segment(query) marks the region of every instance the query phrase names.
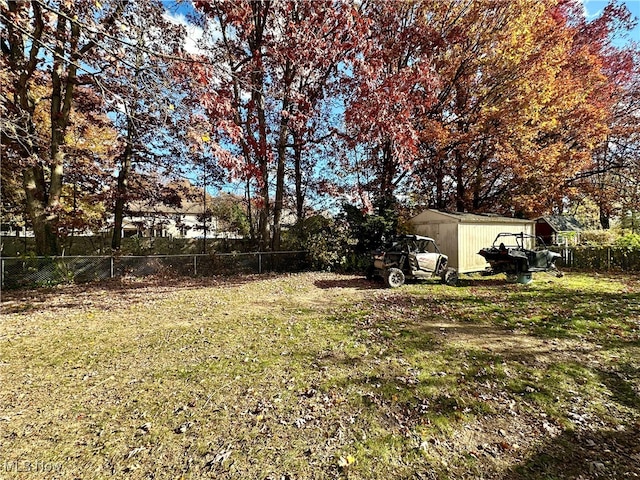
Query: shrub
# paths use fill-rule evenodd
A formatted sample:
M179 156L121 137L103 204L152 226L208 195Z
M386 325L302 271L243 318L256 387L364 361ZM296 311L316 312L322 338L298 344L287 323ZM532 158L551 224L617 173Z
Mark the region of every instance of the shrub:
M614 243L615 246L618 247L632 249L640 249L640 234L630 233L616 239Z
M615 231L609 230L586 230L580 233L580 244L588 246L602 246L611 245L615 242L618 235Z

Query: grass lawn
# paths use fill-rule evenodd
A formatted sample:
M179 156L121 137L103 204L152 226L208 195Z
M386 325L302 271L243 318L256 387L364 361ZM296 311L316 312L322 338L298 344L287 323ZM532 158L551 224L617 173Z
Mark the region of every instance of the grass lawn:
M540 273L529 286L506 284L502 278L463 277L459 288L434 284L409 284L392 291L358 277L317 272L292 275L193 280L145 280L3 293L0 326L0 478L94 478L385 479L623 479L640 477L640 276L568 273L562 280Z

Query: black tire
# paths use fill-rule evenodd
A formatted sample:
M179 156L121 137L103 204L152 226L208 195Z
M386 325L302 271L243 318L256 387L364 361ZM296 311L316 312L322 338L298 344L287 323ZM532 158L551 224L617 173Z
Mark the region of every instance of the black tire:
M458 275L457 271L453 268L447 268L443 274L442 275L442 283L447 285L450 286L457 286L459 278Z
M400 269L396 268L389 268L385 273L385 282L387 286L391 288L395 288L399 287L403 285L405 281L405 275Z
M366 273L365 275L367 280L371 281L374 280L375 274L375 269L372 265L371 267L367 268Z
M507 283L517 283L518 279L518 274L512 273L506 273L506 279Z

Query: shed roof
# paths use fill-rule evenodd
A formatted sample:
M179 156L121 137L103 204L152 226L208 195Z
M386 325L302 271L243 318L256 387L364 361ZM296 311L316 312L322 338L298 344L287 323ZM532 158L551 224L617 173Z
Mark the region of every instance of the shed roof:
M564 232L573 231L578 232L583 230L582 224L573 216L552 215L550 216L543 216L536 219L537 223L545 222L556 232Z
M447 220L451 222L464 223L499 223L524 224L532 223L531 220L500 216L495 214L483 213L479 214L475 214L463 212L459 212L441 211L433 209L428 209L413 217L410 221L417 223L428 220L433 221L434 218L439 217L443 220Z

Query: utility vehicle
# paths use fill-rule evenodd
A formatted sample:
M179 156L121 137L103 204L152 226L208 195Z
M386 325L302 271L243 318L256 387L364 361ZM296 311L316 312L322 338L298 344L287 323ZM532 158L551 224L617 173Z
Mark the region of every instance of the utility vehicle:
M494 241L491 247L482 248L478 253L489 263L489 267L484 271L482 275L493 275L505 273L508 282L527 284L531 282L533 273L552 271L559 277L564 276L558 269L555 263L562 255L548 250L540 238L524 233L500 233Z
M394 237L372 253L372 263L367 274L368 278L382 278L388 287L395 288L402 286L406 280L423 280L436 278L448 285L457 285L458 275L456 270L448 267L448 256L441 253L433 239L428 237L416 235L399 235Z

